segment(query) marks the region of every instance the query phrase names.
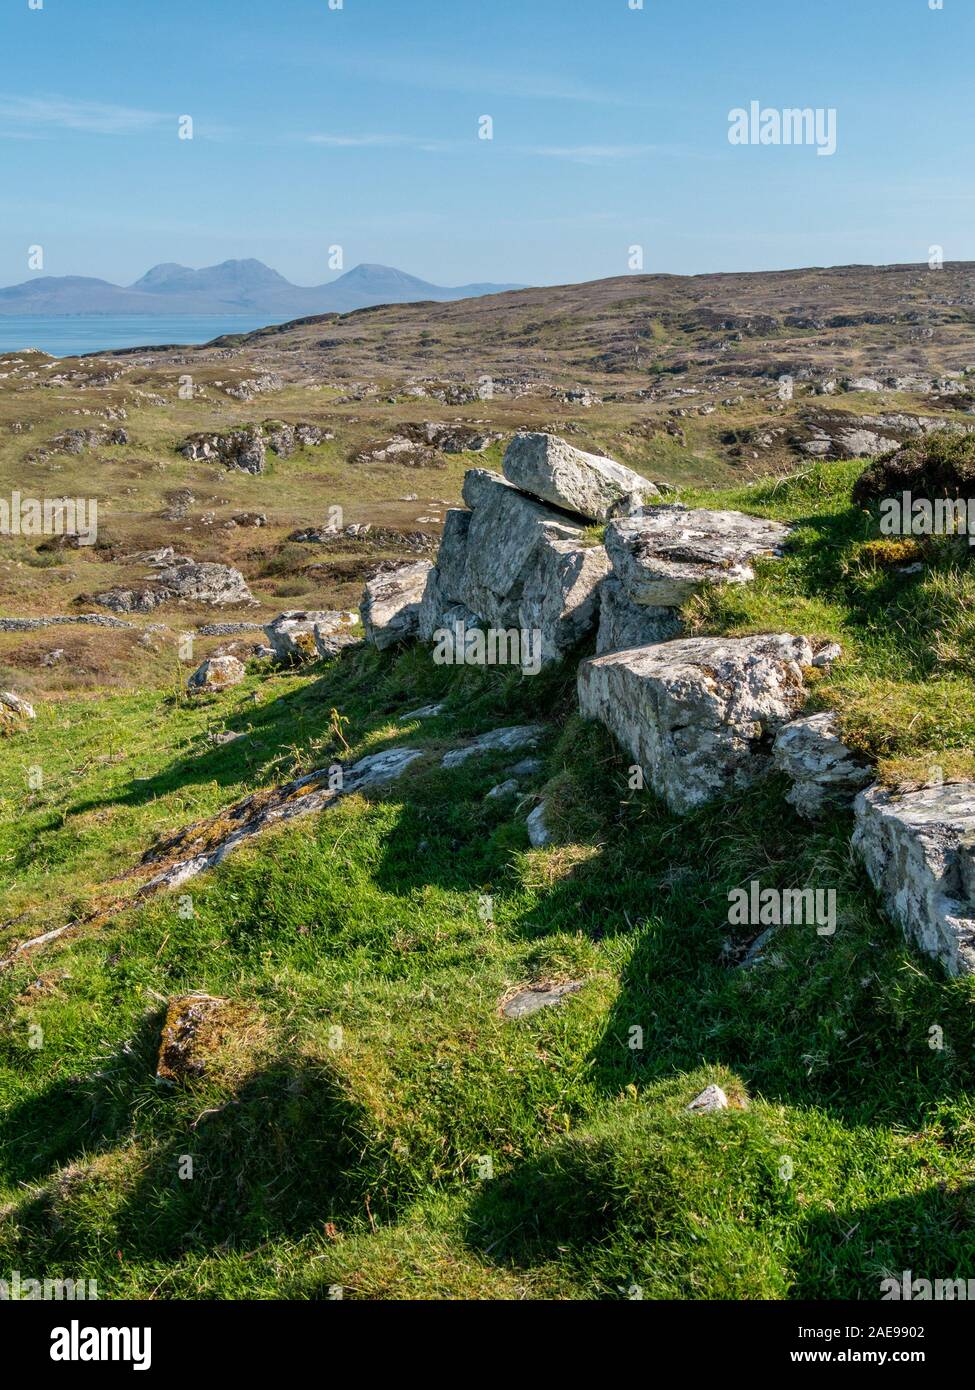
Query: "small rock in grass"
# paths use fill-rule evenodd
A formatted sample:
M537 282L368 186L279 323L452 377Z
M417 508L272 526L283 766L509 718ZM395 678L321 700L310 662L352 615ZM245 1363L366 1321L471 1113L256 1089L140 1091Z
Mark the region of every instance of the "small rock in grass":
M729 1102L726 1094L717 1084L711 1084L695 1097L693 1101L685 1107L687 1112L697 1115L717 1112L729 1108Z
M424 706L400 717L399 722L405 723L414 720L422 720L432 718L437 716L442 712L445 707L444 701Z
M516 779L511 778L493 787L486 795L486 799L499 799L514 795L519 791L519 784Z
M529 815L526 822L530 842L533 847L543 847L551 844L553 838L551 832L545 822L545 814L546 808L545 803L540 803Z
M519 991L508 999L502 1006L502 1014L508 1019L519 1019L530 1015L544 1008L561 1004L565 997L582 988L583 981L569 981L560 984L542 983L529 986Z
M820 668L827 668L840 658L842 654L842 649L839 643L831 642L819 650L815 655L812 662L813 667Z
M35 718L35 711L29 703L10 691L2 691L0 695L0 734L17 732L22 731L26 722Z
M446 769L458 766L475 756L495 751L507 751L534 746L545 731L544 726L536 725L514 726L492 730L478 737L474 742L463 748L450 750L443 757L441 766Z
M522 777L533 776L542 770L544 764L542 759L529 757L521 760L509 769L510 774L514 777Z

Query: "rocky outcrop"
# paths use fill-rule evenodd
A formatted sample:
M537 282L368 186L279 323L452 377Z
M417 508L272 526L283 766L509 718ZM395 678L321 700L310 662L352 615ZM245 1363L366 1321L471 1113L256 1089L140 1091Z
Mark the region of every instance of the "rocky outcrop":
M360 614L367 639L381 650L418 635L420 606L432 565L427 561L418 561L381 573L367 583L360 606Z
M238 684L246 677L246 670L243 664L232 655L209 657L188 677L187 684L189 690L200 693L214 693Z
M140 897L176 887L216 865L251 838L280 823L324 810L345 795L381 787L398 778L422 753L418 750L394 748L366 756L346 769L336 766L317 770L277 788L256 792L216 817L187 827L144 856L142 868L153 873L140 890Z
M906 937L953 975L975 973L975 782L929 786L901 795L879 786L868 787L855 801L856 826L852 843L891 916L901 925Z
M447 513L440 551L424 597L420 629L426 641L440 628L451 628L458 619L470 626L537 633L542 664L560 658L594 627L598 612L598 585L610 569L603 547L585 545L585 525L528 497L497 474L478 469L467 472L463 491L470 513L452 509Z
M600 589L600 607L596 649L597 655L672 640L680 634L682 626L678 609L637 604L628 598L619 579L611 574L604 579Z
M650 786L673 810L684 814L713 798L745 787L770 769L772 741L781 726L796 717L804 702L803 668L812 664L813 650L806 638L786 634L737 638L690 638L600 656L582 664L577 678L581 713L604 722L644 773Z
M755 579L751 561L760 555L778 555L790 529L778 523L732 511L690 510L672 506L655 506L610 522L606 530L606 549L615 573L628 597L635 603L660 607L678 607L703 583L742 583Z
M254 424L222 434L214 433L199 433L189 436L179 447L179 452L188 459L217 462L229 469L258 474L264 472L266 460L266 442L261 428Z
M176 556L164 564L149 583L131 588L119 586L94 596L92 601L115 612L148 612L172 600L216 606L253 602L252 596L241 573L232 567L212 562L197 562L187 557Z
M528 747L535 747L546 731L543 725L526 725L494 729L480 736L465 747L450 750L443 756L441 766L447 770L461 765L471 758L493 752L509 752Z
M357 620L357 614L347 611L325 610L289 610L275 617L263 630L275 658L284 663L292 664L333 655L343 646L352 644L356 639L351 630Z
M781 727L775 739L772 752L773 767L789 777L793 785L785 797L804 818L812 820L820 817L831 807L850 804L857 792L874 779L871 770L852 753L839 737L839 721L834 711L799 718Z
M618 510L629 510L642 505L645 500L658 495L658 489L652 482L608 457L588 453L576 448L557 436L540 433L519 433L514 436L505 453L502 468L505 477L520 490L545 502L592 521L603 521Z

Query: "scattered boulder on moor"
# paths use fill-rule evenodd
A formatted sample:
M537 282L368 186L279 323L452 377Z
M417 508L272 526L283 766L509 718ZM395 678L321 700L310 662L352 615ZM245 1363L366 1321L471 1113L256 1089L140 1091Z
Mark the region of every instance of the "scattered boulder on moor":
M381 650L417 635L420 605L432 566L429 561L417 561L379 574L367 583L360 606L361 618L367 639Z
M254 602L242 574L232 567L212 562L196 562L186 557L176 557L169 562L147 583L130 588L120 585L94 596L91 601L115 612L149 612L168 601L175 600L217 606Z
M275 617L263 630L275 659L285 663L295 663L334 655L342 646L351 644L356 640L350 629L357 621L356 613L331 610L289 610Z
M690 638L600 656L583 663L578 674L579 703L584 716L601 720L642 769L651 787L675 811L682 814L711 799L747 786L770 769L772 740L781 726L796 716L806 699L802 669L812 664L813 650L806 638L785 634L736 638Z
M197 562L185 557L176 557L173 563L159 572L159 584L171 596L190 602L217 605L237 604L252 601L252 596L241 573L232 567L218 563L206 562Z
M188 678L187 685L190 690L198 692L215 692L238 684L246 677L246 670L242 663L232 655L209 657Z
M502 465L504 476L520 490L548 503L593 521L604 521L617 509L642 504L642 500L659 495L659 490L652 482L608 457L588 453L576 448L557 436L541 433L519 433L514 436L505 453Z
M177 450L188 459L218 462L228 469L258 474L264 472L266 460L266 441L259 426L251 425L224 434L212 433L199 433L189 436Z
M856 826L852 842L889 914L900 924L906 937L953 975L975 973L975 782L928 786L902 795L876 785L861 792L855 801Z
M0 733L12 733L21 730L28 721L35 719L35 710L26 700L10 691L0 691Z
M851 803L856 793L874 778L871 769L857 759L839 737L839 722L835 712L826 712L798 719L782 726L776 736L771 757L775 769L786 774L794 784L785 797L805 819L817 819L832 806Z
M778 553L790 531L782 524L732 511L690 510L672 506L655 506L610 522L606 531L606 549L615 573L628 597L635 603L664 607L679 607L701 583L739 583L754 580L754 571L749 562L757 556Z

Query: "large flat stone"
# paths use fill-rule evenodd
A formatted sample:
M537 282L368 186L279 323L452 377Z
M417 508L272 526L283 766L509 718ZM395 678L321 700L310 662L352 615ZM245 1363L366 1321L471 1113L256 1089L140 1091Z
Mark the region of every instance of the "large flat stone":
M806 697L802 668L811 664L813 652L807 639L786 634L737 638L690 638L603 655L583 663L577 676L581 713L604 723L645 773L648 784L673 810L683 814L716 797L741 789L769 770L771 742L781 726L797 715Z
M593 521L605 521L615 510L632 505L634 498L644 501L660 494L657 487L650 481L611 458L582 451L555 435L525 432L515 435L505 453L502 466L505 477L519 489L546 502Z
M852 842L891 916L902 926L905 936L954 975L975 973L975 782L930 786L900 795L876 785L861 792L855 801L856 826Z
M679 607L703 583L743 583L755 578L750 561L758 556L777 553L789 534L788 528L776 522L748 516L738 512L658 506L611 521L606 530L605 544L614 570L628 596L633 602L661 607Z

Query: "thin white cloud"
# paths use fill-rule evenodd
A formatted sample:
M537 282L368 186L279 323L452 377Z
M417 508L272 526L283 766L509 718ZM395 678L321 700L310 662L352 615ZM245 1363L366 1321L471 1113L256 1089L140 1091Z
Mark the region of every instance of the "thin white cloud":
M650 144L626 144L612 145L591 144L570 146L537 146L525 148L522 152L544 157L562 159L588 163L598 163L643 157L661 152L661 148Z
M36 97L0 95L0 123L14 127L16 133L58 128L97 134L115 135L150 129L172 118L161 113L128 107L52 96Z

